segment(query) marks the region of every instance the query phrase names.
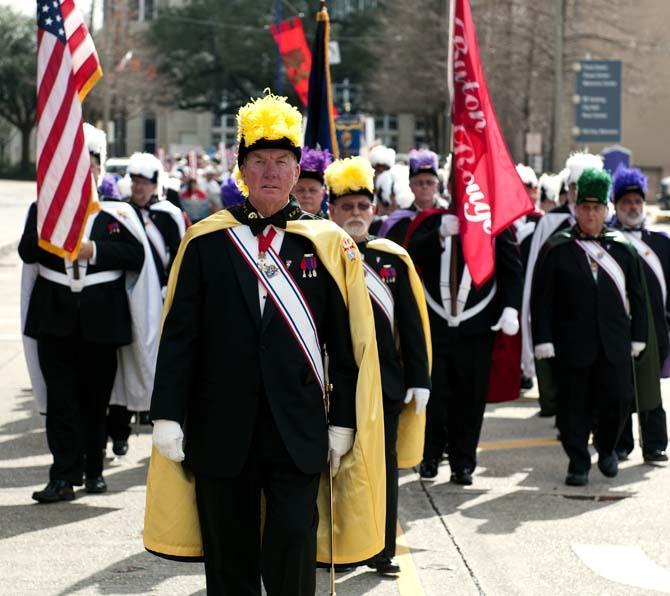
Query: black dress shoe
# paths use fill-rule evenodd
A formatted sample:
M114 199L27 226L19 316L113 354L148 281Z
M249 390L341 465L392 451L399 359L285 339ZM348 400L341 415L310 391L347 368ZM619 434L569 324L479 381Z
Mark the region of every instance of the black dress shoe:
M602 474L607 477L610 478L616 477L618 473L618 460L616 454L610 454L612 455L599 456L598 463L598 467Z
M75 496L72 485L70 482L63 480L51 480L43 490L34 492L31 497L39 503L52 503L60 501L69 501L74 500Z
M105 493L107 490L107 486L103 476L100 476L92 478L86 478L85 483L85 492L91 494L96 494Z
M368 564L368 567L375 569L378 574L383 575L394 575L399 574L401 570L399 565L393 563L392 559L384 558L377 558L370 564Z
M627 450L625 449L617 449L616 451L615 449L616 456L619 462L625 461L629 459L629 454Z
M128 450L128 440L114 440L112 447L113 453L118 456L122 456L127 454Z
M668 457L664 451L660 450L654 450L652 451L643 453L643 458L645 462L668 462Z
M520 386L521 390L529 390L533 388L533 379L525 376L526 375L522 375L521 377L521 381Z
M424 459L420 465L419 471L422 478L426 478L430 479L436 477L438 472L438 461L433 459Z
M565 484L569 486L585 486L588 481L588 473L569 472L565 479Z
M464 470L452 472L450 477L450 481L457 484L467 486L472 485L473 481L472 476L472 472L468 469L464 469Z

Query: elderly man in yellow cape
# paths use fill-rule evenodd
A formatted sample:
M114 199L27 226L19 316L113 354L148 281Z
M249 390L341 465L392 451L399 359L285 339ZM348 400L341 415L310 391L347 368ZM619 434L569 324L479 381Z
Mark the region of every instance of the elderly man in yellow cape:
M331 562L327 462L329 453L334 476L334 562L339 563L366 560L382 550L384 543L384 441L379 368L372 311L357 247L334 223L310 219L288 195L299 174L301 116L281 98L270 95L246 105L239 112L239 182L248 199L243 205L214 215L191 228L182 242L169 281L151 410L154 423L154 446L148 475L144 546L156 554L183 559L204 557L208 594L261 595L261 574L267 595L315 593L315 560ZM261 530L260 493L265 497L265 520ZM327 350L327 372L322 356Z

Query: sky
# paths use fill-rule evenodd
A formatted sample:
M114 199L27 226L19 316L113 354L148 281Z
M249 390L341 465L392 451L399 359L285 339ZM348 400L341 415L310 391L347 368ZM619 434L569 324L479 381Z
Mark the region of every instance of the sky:
M27 15L35 15L36 8L36 2L33 0L0 0L0 6L9 6ZM90 11L94 0L74 0L79 9L87 16ZM96 12L96 21L99 25L101 21L102 5L103 0L95 0Z

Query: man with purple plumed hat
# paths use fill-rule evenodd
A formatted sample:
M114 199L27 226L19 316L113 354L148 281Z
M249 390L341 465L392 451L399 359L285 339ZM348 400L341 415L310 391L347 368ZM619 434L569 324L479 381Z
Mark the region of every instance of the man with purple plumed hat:
M228 208L245 203L245 198L238 186L234 178L231 175L221 186L221 197L223 208Z
M665 234L646 229L644 207L647 188L647 178L639 169L620 167L613 177L612 199L616 210L616 227L620 229L637 251L643 266L657 343L660 367L668 355L669 349L667 312L670 312L670 303L668 299L668 287L670 283L670 238ZM650 394L658 396L658 379L649 379L638 372L638 414L640 425L643 457L646 462L659 462L669 460L665 452L668 442L666 416L661 403L656 399L650 402L645 398ZM620 461L627 459L634 446L631 415L629 418L615 449ZM647 382L655 385L652 391L643 391Z
M446 208L447 204L439 195L438 155L429 149L410 150L409 157L409 184L414 196L414 201L409 208L393 212L380 229L379 234L399 244L403 245L408 228L410 223L419 212L434 208Z
M324 172L333 160L332 154L326 149L314 149L304 146L300 162L300 173L299 178L291 193L297 198L302 210L323 218L327 218L324 200L326 196L324 178Z

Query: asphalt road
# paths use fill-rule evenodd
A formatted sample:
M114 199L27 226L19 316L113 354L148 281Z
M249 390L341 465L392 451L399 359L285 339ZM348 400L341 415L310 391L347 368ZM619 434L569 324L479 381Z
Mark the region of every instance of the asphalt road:
M367 569L337 575L338 595L522 596L557 595L594 596L636 596L670 593L670 468L645 464L637 447L616 479L605 479L594 466L587 488L571 488L563 485L567 464L551 420L539 418L534 390L516 402L488 406L474 486L463 488L449 483L449 468L445 461L435 482L421 481L414 471L405 472L401 477L399 561L403 570L398 579L382 579ZM108 494L90 496L80 491L75 502L44 506L33 503L29 495L46 483L50 459L44 432L44 421L33 409L31 392L22 353L18 315L20 262L13 249L21 233L26 208L34 196L34 184L0 182L0 445L0 594L4 596L125 594L205 595L202 565L166 562L144 552L141 541L146 471L151 439L147 428L131 438L129 455L107 461ZM328 574L320 570L318 594L328 594ZM670 405L670 387L663 385L666 407Z

